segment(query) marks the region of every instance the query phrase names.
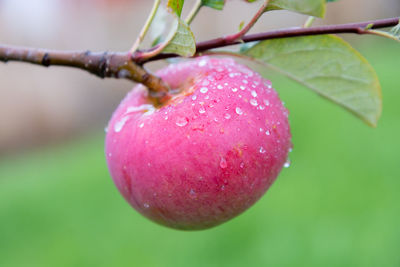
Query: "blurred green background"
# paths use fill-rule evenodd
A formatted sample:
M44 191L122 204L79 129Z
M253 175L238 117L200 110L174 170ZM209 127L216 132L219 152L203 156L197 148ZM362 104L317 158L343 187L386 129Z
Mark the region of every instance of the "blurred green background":
M167 266L364 266L400 266L400 132L400 68L400 45L392 41L364 35L350 40L375 67L382 84L384 100L383 115L376 129L370 128L342 109L320 98L310 91L280 76L267 72L289 109L294 147L291 157L292 166L284 170L265 196L244 214L216 228L197 232L176 231L152 223L133 210L121 197L108 174L103 149L104 127L113 110L132 84L126 81L101 80L80 71L58 68L47 69L24 64L0 64L0 266ZM65 49L123 50L128 49L151 7L152 1L124 0L0 0L0 34L2 42L29 46ZM247 20L258 6L231 0L223 13L204 9L192 26L199 41L235 31L240 20ZM330 4L325 23L338 23L396 16L400 13L398 0L347 0ZM294 26L304 22L304 16L278 12L262 18L254 31L260 31L279 26Z
M370 128L346 112L287 80L274 76L273 81L290 110L294 149L291 155L292 166L284 170L270 190L256 205L239 217L214 229L197 232L185 232L168 229L152 223L133 210L118 193L109 176L103 154L103 135L99 131L85 138L55 147L32 152L22 157L3 159L0 166L0 266L366 266L400 266L400 162L398 154L400 150L399 89L399 48L397 44L384 41L360 49L376 69L382 84L384 95L384 112L377 129Z

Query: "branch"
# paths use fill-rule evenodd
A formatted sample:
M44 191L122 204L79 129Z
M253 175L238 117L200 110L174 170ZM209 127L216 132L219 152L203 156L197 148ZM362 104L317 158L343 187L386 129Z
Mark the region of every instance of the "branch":
M306 28L291 28L275 30L267 32L244 35L240 41L234 40L228 40L224 37L214 39L197 43L196 48L197 53L199 53L212 49L249 42L273 39L315 35L332 34L342 34L346 33L363 34L373 34L367 29L377 29L395 26L399 24L399 18L392 18L354 23L334 25L330 25ZM148 60L151 61L175 57L178 55L163 53L165 54L160 54ZM133 59L137 62L148 62L146 61L141 61L140 54L142 53L139 51L133 55Z
M141 66L132 61L130 53L110 53L106 52L100 53L93 53L89 51L84 52L64 51L54 51L13 46L8 46L0 45L0 61L6 62L11 61L17 61L26 62L38 65L47 66L65 66L77 68L87 71L101 78L122 78L145 84L152 92L164 94L168 92L168 86L159 78L149 73Z
M70 51L54 51L39 49L0 45L0 61L6 62L11 61L17 61L26 62L47 67L52 65L65 66L83 69L101 78L111 77L116 78L124 78L141 83L148 87L150 91L156 99L160 99L165 96L169 90L168 86L159 78L146 71L142 66L145 62L175 57L179 56L175 54L159 54L149 59L144 59L140 56L147 51L136 51L133 55L128 52L123 53L113 52L93 53L89 51L82 51L78 52ZM227 46L239 44L243 42L249 42L280 38L286 38L300 36L346 33L365 34L377 34L371 29L377 29L399 25L399 18L388 18L379 20L337 25L333 25L305 28L291 28L253 34L242 36L241 40L230 40L223 37L202 42L197 43L197 54L212 49Z

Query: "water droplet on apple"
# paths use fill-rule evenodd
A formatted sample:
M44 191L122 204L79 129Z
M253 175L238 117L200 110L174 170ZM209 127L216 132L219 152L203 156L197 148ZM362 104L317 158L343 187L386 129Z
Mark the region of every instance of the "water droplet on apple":
M242 115L243 113L242 109L238 107L237 106L235 110L238 115Z
M257 97L257 92L253 90L252 89L251 94L253 97Z
M125 116L122 118L114 124L114 131L116 132L120 132L123 128L125 124L129 119L131 117L127 116Z
M208 88L206 87L202 87L200 90L200 92L204 94L208 92Z
M240 88L241 90L245 90L246 89L245 86L241 85Z
M194 96L193 94L192 99L194 102L197 98L197 96L195 95Z
M218 85L217 88L218 89L220 90L224 88L223 87L222 85Z
M269 136L270 135L270 131L268 129L265 133L267 133L265 134Z
M180 127L183 127L187 125L188 123L188 119L185 117L178 117L176 121L176 125Z
M220 167L223 169L227 168L227 164L226 159L222 157L220 161Z
M259 150L260 153L262 154L266 153L266 149L265 148L261 146Z
M199 113L202 114L204 114L206 111L204 107L202 105L199 109Z
M148 203L145 203L143 204L144 208L148 209L150 206Z
M144 127L144 123L141 123L139 126L139 128L143 128Z
M225 120L226 119L230 119L231 117L231 115L227 113L224 115Z
M238 90L238 88L234 87L232 89L233 92L237 92Z
M244 168L244 164L245 166L244 162L241 162L240 164L240 168Z
M252 99L251 98L250 103L252 106L257 106L258 104L257 100L256 99Z
M201 67L205 66L207 63L208 62L204 59L200 61L199 60L198 66Z

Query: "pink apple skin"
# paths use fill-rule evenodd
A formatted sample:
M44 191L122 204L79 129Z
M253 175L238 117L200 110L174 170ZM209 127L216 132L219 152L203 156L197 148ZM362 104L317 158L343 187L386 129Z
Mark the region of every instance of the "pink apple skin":
M269 81L263 79L260 75L230 59L202 57L184 62L170 65L156 73L172 87L183 91L159 109L153 107L143 86L136 86L125 98L114 113L108 127L106 139L106 158L111 175L117 187L124 197L136 210L157 223L177 229L193 230L209 228L225 222L246 210L262 196L274 181L285 163L291 146L291 136L287 117L288 112L271 86Z

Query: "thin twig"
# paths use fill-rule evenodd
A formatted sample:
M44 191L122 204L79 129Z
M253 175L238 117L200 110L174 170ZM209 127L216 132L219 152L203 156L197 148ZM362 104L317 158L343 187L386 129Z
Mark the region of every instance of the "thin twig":
M320 35L327 34L344 34L348 33L359 34L374 34L364 29L369 25L372 25L370 29L377 29L395 26L399 24L399 18L395 17L396 18L391 18L355 23L332 25L319 26L307 28L288 28L253 34L249 34L242 37L241 41L233 41L229 42L223 37L197 43L196 48L197 53L199 53L212 49L244 43L258 41L282 38L286 38L302 36ZM134 61L143 63L151 61L175 57L179 55L171 54L160 54L146 61L141 60L141 51L137 51L133 56Z
M265 0L257 12L247 25L242 28L238 33L226 36L225 38L226 42L229 42L240 41L243 36L248 33L248 32L254 25L262 15L265 11L268 5L269 1L270 0Z
M139 46L143 40L156 14L161 1L162 0L155 0L153 7L149 16L139 35L134 44L130 50L130 53L133 54L139 47Z

